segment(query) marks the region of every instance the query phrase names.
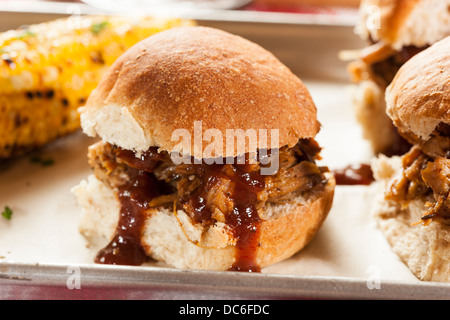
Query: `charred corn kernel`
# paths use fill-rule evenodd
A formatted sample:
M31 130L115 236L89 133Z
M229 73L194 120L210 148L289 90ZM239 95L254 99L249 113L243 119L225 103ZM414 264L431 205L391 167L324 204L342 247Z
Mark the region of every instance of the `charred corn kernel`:
M31 25L26 29L9 31L0 34L0 159L16 156L35 148L43 146L57 138L79 129L79 119L78 108L83 106L90 93L96 86L107 68L127 49L141 40L157 32L174 27L186 25L194 25L194 21L178 19L161 19L149 17L136 18L113 16L75 16L46 23Z

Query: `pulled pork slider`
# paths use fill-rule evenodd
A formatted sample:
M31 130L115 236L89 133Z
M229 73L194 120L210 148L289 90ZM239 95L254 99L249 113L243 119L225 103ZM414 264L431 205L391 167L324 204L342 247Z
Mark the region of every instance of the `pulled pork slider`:
M392 157L380 156L373 164L374 175L383 191L380 192L381 198L375 208L375 215L380 227L393 249L419 279L433 281L450 281L450 36L418 54L402 66L389 87L386 94L387 112L399 130L400 134L413 145L405 155Z
M328 168L315 165L321 149L314 139L320 128L312 98L301 80L270 53L252 42L220 30L204 27L181 27L158 33L137 44L118 59L89 98L81 116L83 131L91 136L100 136L100 140L89 148L88 157L93 173L73 189L82 208L80 231L92 243L103 244L95 259L96 263L138 265L150 258L178 268L218 270L259 271L264 267L290 257L305 246L320 228L330 209L333 200L335 181ZM209 129L214 130L219 143L225 147L228 130L265 130L278 132L278 144L274 144L275 139L259 139L256 148L249 143L224 150L220 148L208 157L206 135ZM174 161L173 154L180 153L178 140L173 138L173 133L180 129L192 137L190 152L182 152L189 163ZM278 169L270 174L261 173L269 165L262 160L278 154ZM195 143L197 134L202 134L204 144ZM266 158L250 156L261 153L266 149ZM238 158L246 160L239 163Z
M386 155L400 155L409 150L410 145L397 131L391 120L386 114L385 93L386 87L390 84L400 67L412 57L434 43L450 35L450 0L361 0L359 19L356 29L356 33L369 44L365 49L349 52L344 52L342 56L344 60L352 60L348 67L353 82L357 84L354 96L354 103L356 116L362 127L364 137L370 142L375 153L382 153Z

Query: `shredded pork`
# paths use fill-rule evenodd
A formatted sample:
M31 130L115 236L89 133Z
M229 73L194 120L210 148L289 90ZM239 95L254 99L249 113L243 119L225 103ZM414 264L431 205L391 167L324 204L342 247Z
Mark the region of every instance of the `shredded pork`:
M429 140L425 142L419 142L407 153L402 157L403 167L401 178L395 180L386 194L386 198L403 204L415 199L422 199L427 203L428 209L423 213L422 220L426 224L432 221L436 221L450 225L450 162L448 149L450 151L450 139L446 134L449 130L448 125L442 124L436 130Z
M231 194L233 187L233 180L229 179L235 170L240 170L239 165L225 164L220 167L220 174L205 185L204 177L207 164L174 164L168 152L152 153L153 161L142 161L129 152L107 143L100 142L89 149L89 161L97 178L107 183L116 189L131 179L133 170L140 169L151 166L149 172L155 176L165 190L161 196L155 198L150 202L150 206L157 207L162 206L173 207L174 203L181 204L186 212L190 213L193 218L198 212L198 195L202 193L202 204L208 208L212 216L207 218L225 222L225 215L233 210L234 203ZM320 146L312 139L301 139L297 145L291 148L284 147L279 150L279 168L276 174L264 176L264 187L257 195L258 202L255 206L259 209L269 204L280 204L290 200L299 195L323 188L327 182L324 173L329 170L325 167L319 167L315 164L315 160L319 159ZM252 173L260 170L262 165L259 163L243 165L250 178Z

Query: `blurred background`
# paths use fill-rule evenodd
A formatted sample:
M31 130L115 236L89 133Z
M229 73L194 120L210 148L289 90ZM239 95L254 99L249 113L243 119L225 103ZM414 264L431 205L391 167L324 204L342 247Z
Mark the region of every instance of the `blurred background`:
M192 7L205 8L232 9L259 11L271 11L297 13L336 13L345 10L352 10L358 7L360 0L142 0L122 1L88 0L84 1L80 0L28 0L31 2L56 2L85 3L95 6L102 6L111 8L116 3L125 2L129 4L133 3L140 6L147 5L156 6L154 5L177 6L188 5ZM22 3L28 1L8 0L0 0L3 3L7 2L11 3L18 2Z
M124 13L134 14L165 15L194 19L201 25L215 27L244 37L261 45L273 53L295 73L303 77L324 78L346 82L349 81L345 62L338 59L339 50L356 49L364 45L353 31L358 18L358 11L360 0L0 0L0 32L26 25L48 21L59 17L83 14Z

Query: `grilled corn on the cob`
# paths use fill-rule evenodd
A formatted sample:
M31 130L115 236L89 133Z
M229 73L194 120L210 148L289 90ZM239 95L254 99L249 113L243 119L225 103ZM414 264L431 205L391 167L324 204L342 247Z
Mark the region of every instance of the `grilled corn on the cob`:
M44 145L61 136L65 135L78 129L80 125L77 109L84 104L91 91L95 88L106 69L127 49L141 40L159 31L182 25L194 25L193 21L178 19L136 18L136 19L114 16L77 16L29 26L25 29L8 31L0 35L0 159L9 158Z

